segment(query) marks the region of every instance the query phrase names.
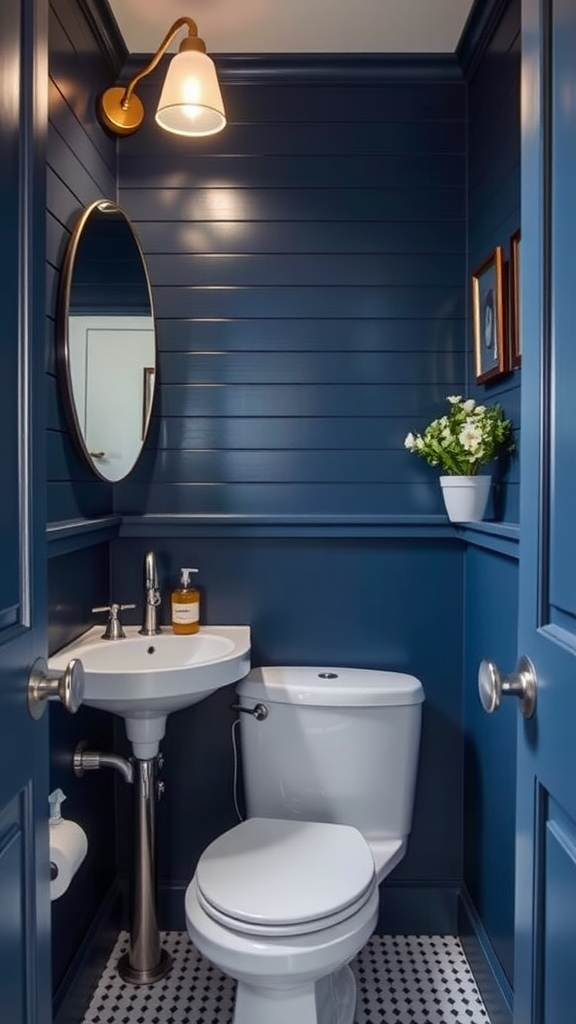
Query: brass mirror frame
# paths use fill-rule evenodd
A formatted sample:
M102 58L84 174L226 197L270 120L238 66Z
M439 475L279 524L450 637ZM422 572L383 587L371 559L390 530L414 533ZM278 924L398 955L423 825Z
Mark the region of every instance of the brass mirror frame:
M78 451L97 477L109 483L116 483L126 478L138 462L149 430L157 375L158 358L156 328L153 298L147 265L139 239L126 212L114 202L105 198L101 198L94 201L83 210L72 231L63 261L58 299L56 322L56 357L58 377L62 391L64 406L72 436ZM69 326L71 297L74 271L77 261L78 251L88 223L97 210L113 212L122 216L134 242L135 252L139 258L148 294L151 321L153 326L154 355L153 366L144 366L143 371L143 407L142 428L139 448L132 463L122 476L111 476L106 474L97 461L104 453L90 452L79 418L71 371L70 335Z

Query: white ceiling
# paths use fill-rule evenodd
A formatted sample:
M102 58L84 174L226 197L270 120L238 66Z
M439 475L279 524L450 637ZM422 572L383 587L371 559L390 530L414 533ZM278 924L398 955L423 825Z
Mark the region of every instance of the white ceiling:
M193 17L210 54L364 53L446 53L454 51L472 5L472 0L194 0L190 3L176 0L108 0L130 53L154 53L173 22L184 14ZM183 29L172 48L176 48L184 35Z

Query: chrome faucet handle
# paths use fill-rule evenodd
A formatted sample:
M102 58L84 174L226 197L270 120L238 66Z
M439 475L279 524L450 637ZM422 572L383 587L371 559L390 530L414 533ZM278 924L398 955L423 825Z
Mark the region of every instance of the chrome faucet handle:
M125 633L119 618L119 612L126 609L133 609L137 606L134 604L123 604L113 603L106 606L100 606L92 608L93 613L109 612L109 616L105 631L102 635L102 639L109 640L115 640L125 638Z

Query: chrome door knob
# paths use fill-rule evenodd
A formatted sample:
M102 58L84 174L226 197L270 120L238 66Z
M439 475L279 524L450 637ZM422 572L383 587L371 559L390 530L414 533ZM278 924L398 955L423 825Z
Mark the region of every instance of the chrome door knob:
M38 658L34 663L29 676L28 687L28 708L31 716L36 720L40 719L44 713L49 698L59 698L70 713L76 713L83 701L85 689L85 677L83 663L78 659L72 659L63 672L56 670L49 670L45 658Z
M536 703L537 681L534 667L529 658L525 656L521 656L518 661L515 673L503 675L493 661L482 660L479 667L478 678L478 687L481 704L488 714L498 710L502 696L517 696L520 701L520 709L523 716L528 719L534 714Z

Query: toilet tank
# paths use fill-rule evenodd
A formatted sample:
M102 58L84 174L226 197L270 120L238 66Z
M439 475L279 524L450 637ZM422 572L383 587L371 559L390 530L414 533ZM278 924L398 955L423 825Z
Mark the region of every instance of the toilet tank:
M401 839L410 833L418 760L423 692L419 679L407 674L366 669L309 667L255 667L236 687L241 708L251 709L260 702L269 712L261 719L248 713L240 713L241 747L247 815L333 822L354 825L370 841Z

